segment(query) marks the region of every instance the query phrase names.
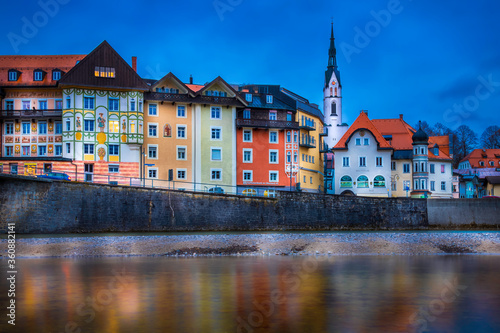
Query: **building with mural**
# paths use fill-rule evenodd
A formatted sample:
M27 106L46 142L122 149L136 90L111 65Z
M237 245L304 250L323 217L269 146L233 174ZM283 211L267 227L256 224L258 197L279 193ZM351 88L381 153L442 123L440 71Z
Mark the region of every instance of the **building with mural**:
M37 173L61 170L67 170L72 160L63 155L63 125L62 121L63 95L58 83L62 77L76 65L86 55L45 55L43 56L0 56L0 131L1 135L0 146L0 172L6 172L17 174L33 175Z
M105 41L104 41L60 79L59 85L63 92L62 98L63 110L62 119L63 157L72 160L79 180L94 181L94 173L107 180L114 176L113 182L117 183L130 184L130 179L121 177L140 177L140 157L143 140L143 93L150 88L130 65Z
M239 87L240 96L245 99L247 106L237 111L236 125L237 129L236 135L237 155L237 176L238 192L247 195L264 195L268 196L276 190L295 190L299 169L299 124L296 120L295 100L280 91L280 85L245 85Z

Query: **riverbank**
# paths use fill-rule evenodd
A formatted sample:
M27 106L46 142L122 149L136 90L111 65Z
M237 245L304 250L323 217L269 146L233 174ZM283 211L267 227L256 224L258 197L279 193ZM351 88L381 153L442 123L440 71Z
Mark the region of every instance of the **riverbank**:
M218 234L160 235L130 236L125 235L115 236L87 236L46 238L22 238L16 240L16 256L25 258L46 257L77 257L146 255L185 256L214 255L417 255L450 254L500 254L500 232L371 232L365 233L347 232L345 233L314 233ZM1 243L4 250L1 257L6 258L7 242L4 238Z

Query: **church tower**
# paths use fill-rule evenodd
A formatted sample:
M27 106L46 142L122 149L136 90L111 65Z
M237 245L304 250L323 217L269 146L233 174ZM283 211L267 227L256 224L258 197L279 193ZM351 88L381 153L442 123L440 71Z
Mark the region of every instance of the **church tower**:
M334 147L347 130L349 125L342 123L342 87L340 79L340 73L338 69L336 55L335 40L333 30L333 23L332 21L331 32L328 65L325 72L324 95L323 99L324 103L324 120L327 125L328 131L328 135L326 139L329 148Z

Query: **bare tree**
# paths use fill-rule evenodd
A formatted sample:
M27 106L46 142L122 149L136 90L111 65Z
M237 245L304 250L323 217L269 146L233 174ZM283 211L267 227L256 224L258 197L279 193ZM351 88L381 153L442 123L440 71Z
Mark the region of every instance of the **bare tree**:
M438 136L442 136L446 135L453 134L453 131L449 128L439 122L435 124L433 128L434 135Z
M466 125L462 125L456 129L454 133L456 136L456 142L454 148L454 158L455 166L462 159L467 155L474 149L475 149L478 141L476 133L472 130Z
M493 126L489 126L482 134L480 140L481 145L483 149L496 149L500 148L500 127L495 125Z
M414 125L414 129L418 130L419 129L419 125L422 129L427 135L431 136L435 135L431 126L425 121L421 121L420 124L417 123L415 127Z

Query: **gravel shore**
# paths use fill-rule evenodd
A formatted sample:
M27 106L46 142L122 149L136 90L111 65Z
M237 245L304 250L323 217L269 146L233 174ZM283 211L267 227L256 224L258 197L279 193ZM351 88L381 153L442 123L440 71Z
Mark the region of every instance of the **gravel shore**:
M101 236L87 235L83 237L27 238L16 239L16 256L29 258L38 257L72 257L146 255L188 256L209 255L423 255L452 253L461 254L500 254L500 232L365 232L320 233L296 233L232 234L151 235L137 236ZM3 247L2 258L7 256L7 242L4 238L1 242Z

